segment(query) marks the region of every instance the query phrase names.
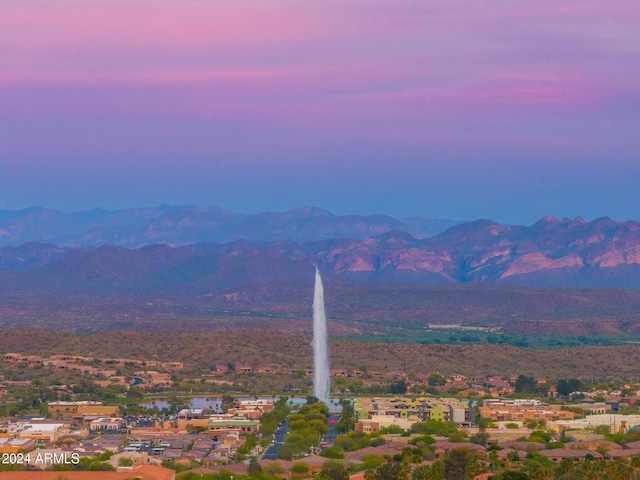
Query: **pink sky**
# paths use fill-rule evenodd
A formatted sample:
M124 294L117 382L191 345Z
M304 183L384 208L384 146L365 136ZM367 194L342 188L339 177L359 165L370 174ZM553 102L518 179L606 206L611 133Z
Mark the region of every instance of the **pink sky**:
M451 183L456 205L420 193L451 179L466 165L482 168L487 178L464 188L480 192L494 165L501 164L499 175L516 178L533 164L564 172L576 166L587 170L575 178L599 178L595 171L612 165L634 170L640 149L640 4L634 1L366 1L153 1L3 0L0 7L0 161L11 172L0 180L0 210L39 203L62 208L117 207L132 202L214 203L232 209L258 210L313 203L339 211L353 206L361 211L471 218L481 214L514 221L518 208L504 209L502 196L480 209ZM363 183L384 192L405 191L406 199L359 190L351 197L289 187L308 171L316 173L338 164L343 178L325 191ZM612 196L612 204L600 210L591 200L577 198L569 208L564 194L531 189L532 198L543 191L552 197L538 208L528 207L522 219L551 214L600 215L628 198ZM247 187L256 197L247 199L226 191L216 195L191 183L219 171L237 191ZM84 180L96 185L107 170L113 185L69 199L68 189L80 164ZM116 194L134 171L148 179L142 195L126 197ZM280 173L273 185L260 188L244 167L257 166ZM400 166L424 176L422 185L413 177L394 176L395 188L389 188L389 170ZM52 172L66 188L64 195L46 183ZM140 173L161 161L166 176ZM369 167L368 182L353 177ZM629 209L611 215L640 216ZM432 179L429 171L442 172L443 180ZM436 206L408 208L407 203L421 203ZM171 184L171 198L162 198Z

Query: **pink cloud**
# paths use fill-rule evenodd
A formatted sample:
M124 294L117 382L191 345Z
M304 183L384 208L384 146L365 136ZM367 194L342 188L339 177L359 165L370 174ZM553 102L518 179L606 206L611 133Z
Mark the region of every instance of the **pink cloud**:
M7 93L6 114L26 122L33 118L60 119L91 125L95 122L230 122L264 134L303 135L327 141L408 142L421 148L437 141L444 145L466 139L472 144L546 144L558 141L553 131L540 126L534 134L536 121L548 124L559 114L597 119L598 109L625 98L636 98L640 34L633 23L639 8L635 2L623 1L613 4L590 0L569 3L546 0L521 4L506 0L493 2L449 1L421 2L377 0L327 0L323 2L243 1L94 0L85 3L78 0L18 0L4 2L0 23L0 84ZM574 142L578 136L572 131L567 140ZM483 131L484 125L492 125L493 132Z
M0 47L0 84L32 83L66 85L114 84L114 88L127 84L185 84L234 82L230 94L306 95L310 97L329 94L362 99L380 97L390 99L423 94L428 100L443 101L551 104L555 103L578 104L592 101L603 84L626 83L619 61L613 69L602 67L609 56L582 58L572 52L554 53L558 45L577 50L586 32L624 32L611 46L604 42L598 48L619 48L619 43L633 44L640 36L629 28L637 4L629 1L616 2L615 7L595 0L562 5L550 0L523 5L504 0L485 5L472 2L393 2L378 0L346 2L331 0L316 4L298 2L186 1L147 0L138 2L96 0L91 2L29 0L9 2L0 18L0 27L5 40ZM604 29L602 19L612 22Z

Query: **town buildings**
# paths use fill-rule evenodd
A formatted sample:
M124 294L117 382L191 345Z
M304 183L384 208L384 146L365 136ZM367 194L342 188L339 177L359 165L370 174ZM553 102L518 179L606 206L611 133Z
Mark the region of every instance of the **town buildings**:
M357 417L356 430L368 433L375 432L381 429L395 426L405 431L409 431L414 423L421 422L427 420L453 421L461 425L471 425L474 421L474 408L454 398L447 398L437 399L429 397L421 397L417 398L403 397L388 398L384 397L364 397L354 399L354 408Z

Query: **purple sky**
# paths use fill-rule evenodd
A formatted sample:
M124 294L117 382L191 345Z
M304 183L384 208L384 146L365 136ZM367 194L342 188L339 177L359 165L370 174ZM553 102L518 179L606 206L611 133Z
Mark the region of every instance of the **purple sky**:
M179 0L0 0L0 210L40 205L69 211L103 207L108 209L161 204L211 204L242 212L281 210L304 205L320 206L336 213L386 213L396 216L466 219L487 218L510 223L531 223L544 215L593 218L608 215L617 220L640 219L640 5L639 1L479 1L325 0L319 1Z

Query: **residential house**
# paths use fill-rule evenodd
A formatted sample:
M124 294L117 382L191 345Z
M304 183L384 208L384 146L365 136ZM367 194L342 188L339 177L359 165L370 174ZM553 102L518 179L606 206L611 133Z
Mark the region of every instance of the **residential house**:
M548 458L553 462L558 463L566 459L570 459L578 461L585 460L589 454L592 459L598 460L603 458L603 455L596 451L590 450L572 449L574 450L566 449L543 449L537 453Z
M127 480L135 478L137 480L175 480L175 471L170 469L151 465L141 465L115 472L111 471L67 471L63 472L57 471L37 471L29 472L28 478L34 480L58 480L63 477L67 480ZM2 473L2 480L25 480L25 471L6 471Z

